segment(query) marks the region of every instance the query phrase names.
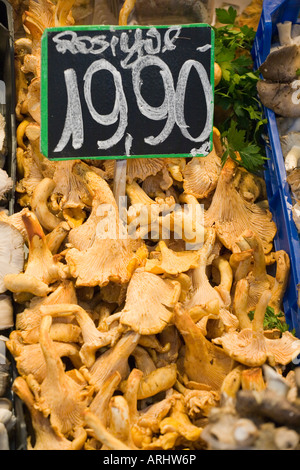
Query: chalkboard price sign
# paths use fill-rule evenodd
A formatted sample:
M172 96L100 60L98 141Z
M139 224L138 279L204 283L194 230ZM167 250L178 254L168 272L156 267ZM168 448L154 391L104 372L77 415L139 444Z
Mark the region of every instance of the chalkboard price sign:
M214 86L214 35L211 26L203 24L146 27L142 26L83 26L46 29L42 39L41 122L41 152L52 160L77 159L116 159L150 157L205 156L212 150Z

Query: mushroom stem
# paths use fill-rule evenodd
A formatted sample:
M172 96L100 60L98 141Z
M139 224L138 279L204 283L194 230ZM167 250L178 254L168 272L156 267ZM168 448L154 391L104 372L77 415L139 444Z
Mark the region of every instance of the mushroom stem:
M245 328L251 328L251 321L248 315L248 311L247 306L248 306L249 286L249 282L245 279L240 279L237 284L236 287L233 304L233 312L237 317L239 321L239 325L241 330Z
M254 316L252 324L252 329L254 332L258 332L262 330L263 330L263 325L266 309L271 298L272 294L270 290L266 290L261 296L257 304L254 314Z
M279 38L280 45L282 45L283 46L292 44L292 36L291 38L292 30L292 22L290 21L286 21L283 23L277 23L277 27Z
M52 193L56 185L56 184L52 179L48 178L43 178L33 191L31 202L31 207L33 211L37 217L40 223L46 230L50 232L56 228L59 224L62 221L52 213L48 208L48 199Z
M87 409L84 414L84 417L86 424L92 428L97 438L101 442L105 445L112 450L132 450L121 441L112 435L105 427L102 423L92 412Z

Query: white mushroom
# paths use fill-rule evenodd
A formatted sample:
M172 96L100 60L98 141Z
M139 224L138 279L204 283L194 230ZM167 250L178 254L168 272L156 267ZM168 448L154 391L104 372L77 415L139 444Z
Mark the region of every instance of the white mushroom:
M0 165L2 168L5 160L5 157L7 153L7 148L6 129L6 124L4 116L1 113L0 116L0 159L1 165Z
M9 441L8 434L6 428L4 424L0 422L0 450L9 450Z
M300 233L300 202L297 202L293 207L292 209L293 219L297 228L297 229Z
M10 178L6 171L0 168L0 199L4 199L7 194L13 187L13 181L11 177Z
M1 398L0 399L0 423L4 424L8 433L9 433L15 424L16 422L16 417L14 414L13 410L12 403L8 398L3 397Z
M3 294L4 295L0 295L0 330L8 329L9 328L13 327L14 323L13 314L13 307L11 297L7 295Z
M3 280L7 274L16 274L20 273L23 269L24 265L24 244L23 237L19 231L14 227L4 222L0 222L0 264L1 268L0 279L0 293L4 293L6 290Z
M300 132L290 132L290 133L280 138L281 145L284 158L286 171L289 172L296 168L300 165Z
M289 45L293 43L292 34L292 22L290 21L286 21L282 23L277 23L277 27L279 38L280 45L284 46L285 45Z

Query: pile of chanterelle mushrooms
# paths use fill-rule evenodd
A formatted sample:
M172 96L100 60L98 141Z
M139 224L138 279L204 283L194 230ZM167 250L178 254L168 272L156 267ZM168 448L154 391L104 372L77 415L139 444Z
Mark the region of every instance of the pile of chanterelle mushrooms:
M230 159L222 169L221 161L222 149L218 129L214 129L214 149L206 158L129 160L127 173L128 227L134 227L135 235L113 239L97 237L97 228L103 217L102 206L109 204L119 225L118 208L112 190L115 163L94 161L48 161L39 151L40 125L40 38L45 27L72 24L71 6L74 1L31 1L23 19L26 35L16 41L18 172L17 194L21 210L10 217L2 211L0 221L16 228L22 235L28 251L23 270L9 273L3 279L6 289L12 292L16 305L16 325L6 344L15 361L19 375L13 383L13 390L23 401L31 417L33 434L28 437L28 449L200 449L208 446L201 436L211 409L219 406L224 384L235 371L261 369L266 363L280 373L300 352L300 342L290 331L264 330L264 318L267 305L279 314L289 272L289 259L286 252L272 252L276 228L268 209L263 181L240 168ZM158 235L151 237L149 219L138 219L140 207L157 206ZM188 217L177 205L203 208L203 220ZM203 245L194 249L185 248L201 233L204 238ZM171 231L170 240L164 236L164 224L168 220ZM240 387L247 390L247 381L242 381ZM184 224L184 237L178 236ZM254 311L254 319L247 314Z

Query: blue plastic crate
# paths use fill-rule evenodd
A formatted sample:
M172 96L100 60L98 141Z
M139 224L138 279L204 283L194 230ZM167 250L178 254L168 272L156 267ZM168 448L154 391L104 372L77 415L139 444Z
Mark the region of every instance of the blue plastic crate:
M292 216L292 204L291 191L288 183L276 120L275 112L263 106L263 110L267 121L267 130L269 141L266 145L266 153L268 158L266 166L265 177L270 208L278 230L274 242L275 250L284 250L288 253L291 263L291 271L288 286L283 301L284 310L288 324L295 330L298 337L300 336L300 309L298 303L298 286L300 282L300 241L298 232ZM258 69L270 53L271 45L277 32L277 23L287 21L297 24L300 10L300 0L264 0L263 8L252 51L255 69Z

